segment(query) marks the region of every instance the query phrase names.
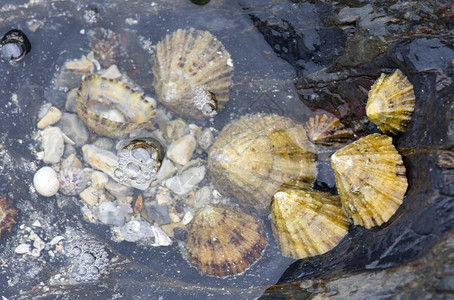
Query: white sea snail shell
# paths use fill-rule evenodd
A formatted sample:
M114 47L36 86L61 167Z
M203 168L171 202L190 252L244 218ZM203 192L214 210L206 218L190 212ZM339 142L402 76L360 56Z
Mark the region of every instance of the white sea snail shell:
M45 166L38 170L35 174L33 178L33 184L37 192L41 195L46 197L50 197L54 195L58 192L60 186L57 174L51 167Z

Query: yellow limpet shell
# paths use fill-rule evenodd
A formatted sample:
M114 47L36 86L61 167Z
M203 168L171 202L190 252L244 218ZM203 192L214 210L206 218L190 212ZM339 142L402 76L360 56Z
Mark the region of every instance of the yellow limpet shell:
M221 277L240 274L247 270L256 260L260 258L268 242L262 221L253 216L246 213L239 209L221 205L208 204L199 210L187 227L187 238L184 253L190 263L203 273L210 275Z
M271 210L273 235L284 256L300 259L325 253L335 247L346 234L350 223L342 208L340 200L338 196L327 193L315 191L307 191L296 189L286 189L276 193L272 199Z
M381 134L371 134L356 141L336 151L331 157L331 164L334 172L337 189L343 205L347 213L353 220L354 224L370 228L381 225L389 220L402 203L408 184L402 158L392 143L392 138Z
M303 126L295 123L291 119L272 114L268 115L259 115L245 116L227 125L222 131L210 149L208 155L208 164L211 175L215 184L219 190L234 195L241 204L247 207L252 207L262 212L268 212L272 196L284 185L291 187L301 187L310 188L316 177L315 146L308 140Z
M334 117L325 114L321 115L317 115L311 118L306 122L305 127L308 137L312 141L316 144L327 145L332 145L336 143L342 143L347 141L352 137L352 132L341 123L340 124L340 120Z
M80 87L77 92L77 112L86 125L99 134L114 138L126 134L143 129L147 124L155 115L155 111L151 103L139 94L117 80L109 79L93 75L88 75L82 82Z
M380 78L374 83L369 92L366 108L366 113L370 121L376 125L382 132L386 133L397 134L405 132L407 126L410 121L415 105L415 97L412 85L398 68L394 73L389 75L381 74Z
M202 119L214 116L229 99L229 91L233 70L233 64L230 56L223 44L207 31L196 30L192 28L187 30L180 29L166 36L162 41L157 43L153 69L154 79L153 84L160 102L174 112L184 117L192 119Z

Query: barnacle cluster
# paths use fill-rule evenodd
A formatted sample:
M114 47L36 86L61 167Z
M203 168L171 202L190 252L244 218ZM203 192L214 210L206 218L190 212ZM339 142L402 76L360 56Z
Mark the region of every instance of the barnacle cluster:
M68 241L65 246L65 254L70 260L70 265L68 274L66 274L69 280L73 280L77 282L85 282L98 280L103 272L109 264L108 254L103 245L95 240L85 240L79 239L77 240Z

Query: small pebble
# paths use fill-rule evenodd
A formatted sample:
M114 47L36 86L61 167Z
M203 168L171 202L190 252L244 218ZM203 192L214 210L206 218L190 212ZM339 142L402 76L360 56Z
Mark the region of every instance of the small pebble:
M109 178L108 177L105 173L98 171L94 171L93 173L92 171L91 177L92 187L96 188L94 189L102 190L108 182Z
M65 63L65 67L67 70L83 72L89 72L93 70L94 66L92 62L86 59L82 60L76 61L70 61Z
M30 247L32 247L28 244L23 243L23 244L18 245L15 249L14 252L18 254L23 254L31 252L30 251Z
M167 156L174 162L180 165L184 165L189 162L195 149L197 145L195 138L191 135L188 134L178 139L172 143L169 147L167 152Z
M178 175L168 179L165 182L166 187L168 188L178 195L182 195L187 193L194 189L197 184L201 182L204 178L206 173L206 166L200 166L198 167L193 167L186 170L182 173Z
M50 197L54 195L58 192L59 186L59 182L57 174L51 167L45 166L38 170L35 174L33 178L33 184L37 192L41 195L46 197Z
M46 163L58 163L63 155L64 149L64 139L62 131L57 127L46 127L42 133L42 139L41 144L44 154L43 161Z
M98 197L99 192L96 188L92 187L88 187L79 194L80 198L84 201L89 205L91 206L95 206L98 202L99 196Z
M192 211L191 209L190 211L186 212L183 218L182 223L185 225L189 224L193 218L194 216L193 212Z
M158 204L154 202L146 202L145 205L144 204L148 217L159 225L169 224L170 222L170 218L167 205L165 204Z
M54 107L50 107L47 111L47 112L40 120L37 124L37 128L39 129L43 129L58 122L61 118L62 117L62 113L58 108Z

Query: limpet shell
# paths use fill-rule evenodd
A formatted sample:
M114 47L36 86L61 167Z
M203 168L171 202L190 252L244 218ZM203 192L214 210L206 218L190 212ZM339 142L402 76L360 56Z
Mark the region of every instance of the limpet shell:
M116 80L104 78L94 75L89 75L83 80L81 85L77 92L77 112L81 118L91 129L100 134L110 137L115 138L119 136L143 129L155 114L152 104L139 94Z
M159 101L169 109L182 116L193 119L202 119L210 117L216 114L229 99L229 90L233 69L233 65L229 54L221 42L216 39L210 32L191 29L185 30L180 29L173 33L166 36L156 47L155 63L152 69L154 76L153 85L158 96Z
M339 197L331 194L315 191L307 191L296 189L285 189L275 194L271 205L272 227L275 239L284 256L300 259L325 253L335 247L346 234L350 223L342 208Z
M309 188L316 178L315 146L308 140L303 126L295 123L290 119L272 114L263 116L262 115L246 116L227 125L222 131L212 146L209 151L208 162L209 169L214 182L218 189L224 192L233 194L240 203L248 207L253 207L260 211L268 211L272 196L284 185L291 187L302 187Z
M332 145L336 143L343 143L349 140L352 136L352 132L343 125L340 120L334 117L324 114L322 115L317 115L311 118L306 122L305 127L307 134L309 139L316 144L326 145L328 146Z
M203 273L216 276L223 277L240 274L247 270L256 260L260 258L267 244L267 239L263 224L260 220L253 216L246 213L239 209L221 205L210 204L205 206L199 210L187 227L188 233L184 253L190 263Z
M336 185L344 208L355 224L370 228L381 225L389 220L402 203L408 184L402 158L392 143L392 138L381 134L371 134L356 141L336 151L331 157L331 164L334 171Z
M366 108L366 113L370 121L376 125L382 132L386 133L397 134L405 132L407 126L410 121L415 105L415 97L412 85L398 68L394 73L389 75L381 74L380 78L374 83L369 92Z

